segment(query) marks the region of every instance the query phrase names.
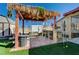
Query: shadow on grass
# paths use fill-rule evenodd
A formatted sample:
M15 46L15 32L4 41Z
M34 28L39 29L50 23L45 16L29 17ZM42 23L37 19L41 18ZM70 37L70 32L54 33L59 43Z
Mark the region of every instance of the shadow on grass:
M15 44L14 45L13 40L3 39L1 40L0 41L0 55L28 55L29 51L28 53L28 50L15 51L11 52L10 53L11 48L13 48Z
M5 39L0 39L0 46L7 48L12 48L14 45L13 40Z
M10 43L6 45L0 45L2 47L8 48L12 48L15 44L14 43Z

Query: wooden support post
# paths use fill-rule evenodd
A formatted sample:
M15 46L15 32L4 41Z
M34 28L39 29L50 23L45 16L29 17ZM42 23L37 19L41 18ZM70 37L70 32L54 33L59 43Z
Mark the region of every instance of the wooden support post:
M56 16L54 16L54 30L56 27Z
M24 34L24 19L22 19L22 31L23 33L21 34Z
M19 46L19 24L18 26L19 22L19 16L20 15L16 14L16 18L15 27L15 48L18 48Z
M56 26L56 16L54 16L54 24L53 35L53 39L56 44L57 42L57 37Z

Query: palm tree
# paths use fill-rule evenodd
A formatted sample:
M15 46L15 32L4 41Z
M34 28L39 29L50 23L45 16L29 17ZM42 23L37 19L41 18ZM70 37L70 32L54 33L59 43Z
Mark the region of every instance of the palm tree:
M11 17L12 17L12 11L10 10L8 10L8 15L6 16Z
M39 17L43 17L44 13L44 10L46 10L42 7L37 7L37 11L38 9L37 14L37 19L38 21Z
M9 17L13 17L12 16L13 5L11 4L6 5L8 6L7 9L8 7L8 12L7 16Z
M42 16L44 15L44 8L42 7L37 7L38 11L39 11L39 15Z

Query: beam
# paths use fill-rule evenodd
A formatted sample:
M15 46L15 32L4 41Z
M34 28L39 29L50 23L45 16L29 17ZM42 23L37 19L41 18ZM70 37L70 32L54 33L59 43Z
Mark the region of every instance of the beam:
M19 46L19 24L18 26L19 22L19 14L17 12L16 17L15 28L15 48L18 48Z

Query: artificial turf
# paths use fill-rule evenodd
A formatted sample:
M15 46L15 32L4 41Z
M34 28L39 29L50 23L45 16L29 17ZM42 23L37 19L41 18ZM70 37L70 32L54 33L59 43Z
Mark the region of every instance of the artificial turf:
M13 42L13 40L4 39L0 39L0 46L7 46L12 44Z
M69 42L65 42L67 43L62 44L64 43L50 44L52 45L43 46L35 48L30 49L29 52L30 55L79 55L79 45L77 44L76 44Z
M28 55L28 50L23 50L19 51L11 52L10 51L11 48L0 47L0 55Z
M23 50L14 52L10 52L10 49L12 48L8 48L0 46L0 55L29 55L27 54L32 55L79 55L79 45L77 44L75 44L70 42L66 42L66 44L65 42L63 46L63 43L60 43L48 45L35 48L34 48L27 50Z
M0 40L0 55L28 55L28 50L24 50L12 52L10 52L11 48L15 45L12 43L14 41L10 40Z

